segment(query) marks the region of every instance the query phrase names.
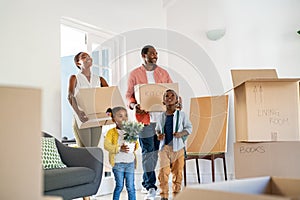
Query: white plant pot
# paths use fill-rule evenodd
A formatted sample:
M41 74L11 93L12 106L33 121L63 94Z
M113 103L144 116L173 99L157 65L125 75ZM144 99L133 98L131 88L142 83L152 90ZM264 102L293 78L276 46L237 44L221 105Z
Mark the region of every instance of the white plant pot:
M128 146L129 148L129 152L127 153L133 153L135 148L135 142L125 142L124 144Z

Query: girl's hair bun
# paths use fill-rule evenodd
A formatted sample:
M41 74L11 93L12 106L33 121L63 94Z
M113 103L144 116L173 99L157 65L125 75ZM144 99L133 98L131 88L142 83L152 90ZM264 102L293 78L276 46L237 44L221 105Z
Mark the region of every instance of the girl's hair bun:
M112 109L110 108L109 107L106 111L106 113L107 115L112 117Z

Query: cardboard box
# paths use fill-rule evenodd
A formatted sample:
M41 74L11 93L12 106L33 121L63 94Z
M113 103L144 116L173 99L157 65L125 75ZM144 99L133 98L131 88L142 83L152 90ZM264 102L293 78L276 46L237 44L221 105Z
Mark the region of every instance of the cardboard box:
M1 182L0 193L0 199L26 199L31 200L42 199L42 182L43 178L41 168L41 148L42 100L42 90L35 88L26 88L16 87L0 86L0 92L1 96L0 101L0 119L1 123L0 130L2 144L0 146L0 156L1 160L0 171Z
M278 176L290 178L300 178L300 150L300 141L283 141L281 142L240 142L234 143L234 151L235 173L235 178L244 178L262 176Z
M43 196L42 200L62 200L62 197L54 196Z
M83 123L80 121L78 116L74 112L75 119L79 128L81 129L86 128L94 127L111 124L113 123L110 117L106 115L106 110L113 107L120 106L125 107L122 97L117 86L113 86L109 87L89 88L84 88L79 90L78 95L77 93L76 98L79 108L85 112L89 119L88 121Z
M95 113L93 114L88 114L87 116L89 120L83 123L84 122L81 122L77 114L74 114L75 119L77 123L79 129L89 128L92 127L96 127L106 125L113 124L112 118L105 113Z
M299 120L300 120L299 112L300 108L299 103L299 79L281 79L277 78L276 70L231 70L234 89L235 128L236 130L236 141L289 141L300 140Z
M190 111L190 119L193 126L193 130L192 134L188 137L187 142L187 146L186 151L190 153L196 153L227 152L227 143L228 111L228 95L224 95L220 96L213 96L203 97L191 98Z
M87 114L101 113L105 113L108 108L112 108L116 106L121 106L125 107L122 97L119 90L117 86L112 86L108 87L88 88L79 89L79 91L76 97L77 102L79 107Z
M140 104L141 109L148 111L165 111L165 105L163 105L163 96L164 92L168 89L173 89L179 95L178 83L161 83L157 84L141 84L135 85L134 89L135 93L135 97L137 101L138 104Z
M176 196L175 200L196 200L200 199L211 200L251 200L300 200L300 179L291 179L275 177L256 177L258 178L253 178L230 181L219 182L215 183L196 185L186 187L185 189Z

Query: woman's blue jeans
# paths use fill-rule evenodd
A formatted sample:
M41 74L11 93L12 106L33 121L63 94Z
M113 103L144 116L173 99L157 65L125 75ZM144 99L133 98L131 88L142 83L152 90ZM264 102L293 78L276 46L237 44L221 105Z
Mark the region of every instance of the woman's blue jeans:
M113 166L113 171L115 179L115 188L113 194L113 200L118 200L120 199L120 195L123 189L124 185L124 180L125 182L128 195L128 200L136 200L135 185L134 173L134 169L135 165L134 162L130 162L132 163L115 163L114 168Z

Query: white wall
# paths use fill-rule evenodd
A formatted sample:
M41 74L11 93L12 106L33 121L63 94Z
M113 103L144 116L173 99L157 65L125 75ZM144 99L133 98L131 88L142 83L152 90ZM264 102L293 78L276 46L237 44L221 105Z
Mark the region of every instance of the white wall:
M146 28L167 28L166 34L177 36L169 31L174 30L178 35L185 36L196 45L184 51L185 56L178 55L181 50L168 54L169 59L162 58L162 64L167 66L173 76L183 85L184 97L190 94L201 95L218 92L231 88L230 68L277 68L280 77L300 77L300 71L297 67L300 62L300 39L296 32L299 28L300 14L298 10L300 6L300 0L248 0L244 1L234 0L177 0L165 1L166 5L164 10L160 0L149 1L131 0L113 0L109 1L101 0L89 0L85 1L73 0L62 1L58 0L46 1L35 0L23 1L12 0L0 2L0 24L1 30L0 45L1 65L0 84L38 87L43 89L42 129L60 137L60 123L61 119L60 108L60 20L62 16L73 18L112 32L119 33ZM230 106L228 162L230 175L233 175L233 164L232 145L234 140L233 113L232 101ZM214 68L218 73L222 83L222 88L217 86L212 91L207 81L216 77L205 77L200 71ZM205 35L205 30L226 27L226 35L218 41L209 41ZM128 70L140 62L139 50L135 50L128 54ZM192 66L189 56L197 56L196 48L204 51L199 53L200 66ZM170 50L174 50L181 40L168 39ZM147 40L147 36L142 35L136 38L140 41ZM185 98L185 109L188 109L188 98ZM222 165L218 165L218 172L221 172ZM207 177L209 168L205 166ZM192 62L198 63L197 59Z
M73 0L59 1L61 0L45 1L34 0L24 1L11 0L13 1L1 1L0 10L0 23L1 31L0 44L1 42L0 53L2 62L1 64L0 85L14 85L21 86L38 87L43 89L43 94L42 129L51 133L58 137L61 137L60 88L60 20L62 16L71 18L88 23L104 30L119 33L131 30L148 27L165 28L165 19L160 0L148 1L130 0L126 1L118 0L107 1L103 0L89 0L85 1ZM139 59L139 53L136 58Z
M210 74L202 78L192 70L191 64L184 61L178 57L169 58L169 65L178 68L185 68L185 76L190 77L189 81L193 87L200 86L201 90L194 88L193 95L203 96L209 93L219 93L219 88L212 89L203 87L208 79L220 78L222 82L223 91L226 91L232 87L230 69L235 68L276 68L278 73L279 77L300 77L299 62L300 64L300 36L295 33L300 29L300 13L298 9L300 6L300 1L294 0L248 0L244 1L236 0L176 0L170 1L166 8L167 24L167 29L176 31L190 39L206 52L206 58L201 51L198 58L204 60L196 67L201 72L205 71L208 67L214 67L218 74ZM230 179L234 176L233 155L233 143L235 140L232 92L230 94L230 105L229 134L227 160L229 175ZM208 40L205 33L207 30L226 28L226 33L224 37L216 41L212 41ZM210 182L210 173L209 162L201 170L204 175L204 182ZM188 53L192 55L197 47L191 47ZM222 165L217 165L218 173L222 174ZM194 163L189 163L190 167L194 171ZM199 81L196 86L192 77ZM208 57L213 62L212 66L208 59ZM195 61L192 56L191 62ZM196 177L189 177L190 180L194 178ZM222 180L221 176L218 180Z

